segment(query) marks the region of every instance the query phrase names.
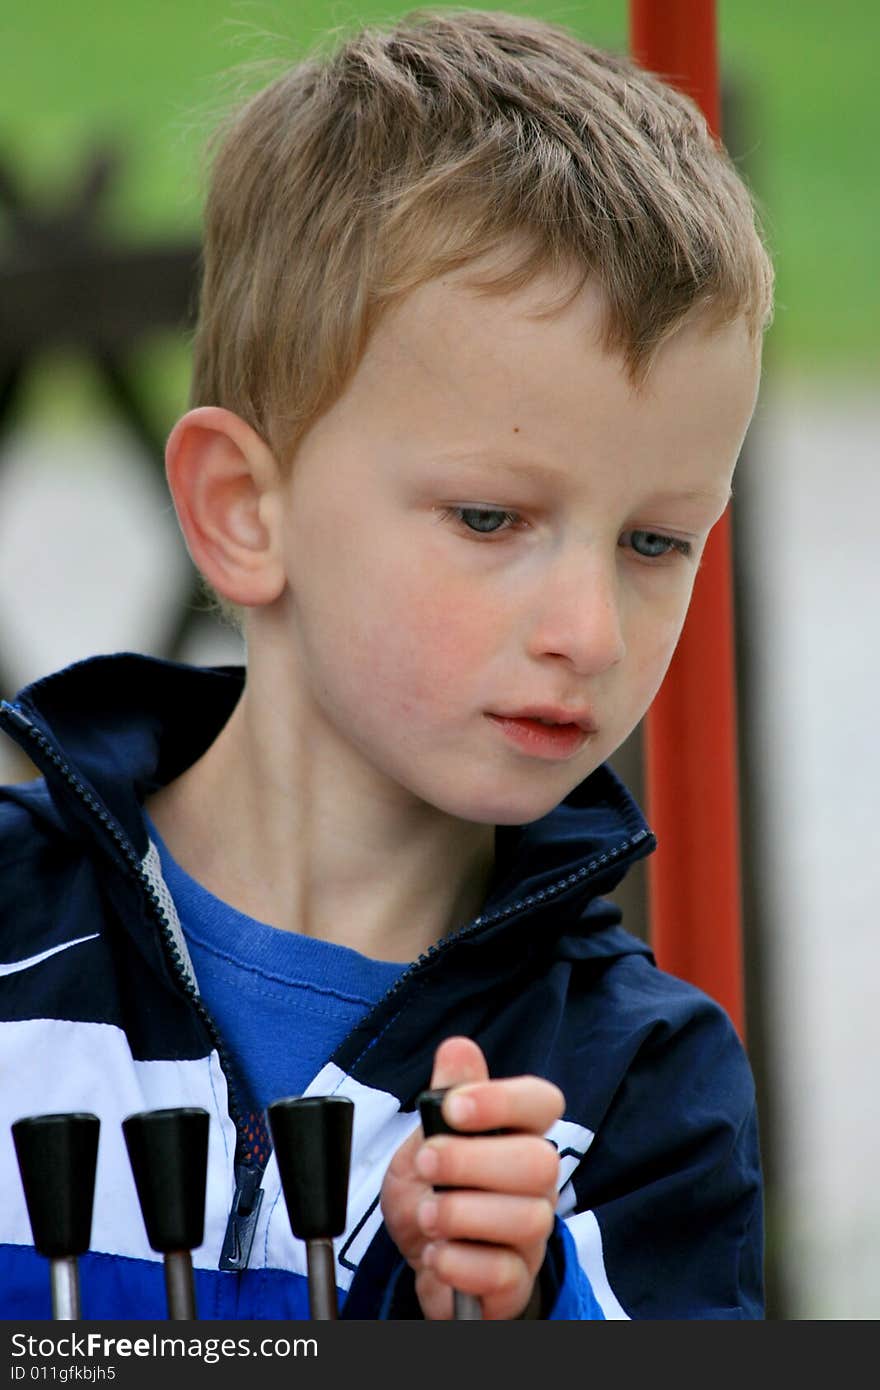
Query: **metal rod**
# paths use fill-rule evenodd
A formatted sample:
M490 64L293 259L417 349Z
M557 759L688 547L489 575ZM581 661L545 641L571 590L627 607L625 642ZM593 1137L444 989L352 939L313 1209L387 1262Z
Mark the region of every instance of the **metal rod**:
M189 1251L166 1252L164 1256L165 1281L169 1320L193 1320L197 1318L191 1256Z
M50 1281L53 1318L57 1320L78 1320L81 1316L80 1291L77 1258L72 1256L50 1258Z
M338 1310L333 1246L331 1238L314 1238L306 1242L309 1299L311 1320L337 1320Z
M481 1301L478 1296L453 1289L453 1320L482 1320L483 1316Z

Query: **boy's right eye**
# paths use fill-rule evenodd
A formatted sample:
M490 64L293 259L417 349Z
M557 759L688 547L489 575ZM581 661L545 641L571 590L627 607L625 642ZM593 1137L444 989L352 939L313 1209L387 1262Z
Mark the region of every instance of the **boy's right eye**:
M509 529L519 521L517 514L504 509L483 507L452 507L444 509L444 517L457 519L469 530L478 534L487 535Z

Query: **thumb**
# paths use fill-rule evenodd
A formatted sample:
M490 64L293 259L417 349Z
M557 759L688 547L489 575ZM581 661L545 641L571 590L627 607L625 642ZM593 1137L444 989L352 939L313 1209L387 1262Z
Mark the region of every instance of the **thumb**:
M457 1085L489 1079L488 1067L482 1052L476 1043L464 1036L454 1036L444 1040L436 1049L430 1084L431 1089L445 1089ZM387 1175L391 1180L408 1179L414 1176L413 1164L416 1152L425 1139L422 1129L418 1126L399 1147L392 1158ZM424 1189L424 1180L417 1179Z
M489 1080L489 1071L482 1051L474 1041L464 1036L454 1036L444 1040L436 1049L430 1085L434 1089L446 1088L467 1083Z

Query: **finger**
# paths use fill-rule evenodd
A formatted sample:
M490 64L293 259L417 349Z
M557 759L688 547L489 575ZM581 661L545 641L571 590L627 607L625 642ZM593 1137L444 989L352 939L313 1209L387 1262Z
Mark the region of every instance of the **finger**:
M443 1115L454 1128L469 1132L501 1128L527 1131L543 1135L564 1113L565 1099L561 1090L551 1082L531 1075L512 1078L457 1084L443 1102Z
M505 1247L449 1242L439 1242L425 1247L423 1254L424 1267L438 1279L455 1289L481 1297L485 1317L516 1317L528 1301L534 1281L534 1274L516 1251Z
M452 1320L454 1315L453 1292L451 1285L441 1281L431 1269L425 1266L420 1266L415 1276L415 1287L418 1299L425 1318L433 1320Z
M532 1273L540 1266L547 1241L553 1229L555 1217L555 1203L545 1196L537 1197L464 1191L431 1195L419 1203L417 1217L422 1234L429 1240L462 1240L503 1245L520 1251Z
M543 1197L555 1192L560 1162L555 1147L541 1136L515 1134L491 1137L437 1136L425 1142L416 1154L415 1167L420 1177L435 1186L449 1186Z
M464 1036L454 1036L444 1040L436 1049L430 1086L434 1089L444 1088L463 1083L487 1081L489 1077L489 1072L483 1053L476 1043Z

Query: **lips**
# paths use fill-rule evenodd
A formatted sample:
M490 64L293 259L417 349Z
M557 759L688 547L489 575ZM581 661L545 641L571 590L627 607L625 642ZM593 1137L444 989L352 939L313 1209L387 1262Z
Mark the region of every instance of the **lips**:
M539 713L533 710L505 715L489 713L486 717L518 750L531 756L553 760L562 760L572 757L581 750L591 735L598 731L593 717L582 711L574 718L569 712L554 710L552 714L543 708Z
M575 726L588 735L595 734L598 730L597 723L589 710L567 710L561 707L539 706L532 706L517 711L494 714L490 717L538 724L548 727L566 727Z

